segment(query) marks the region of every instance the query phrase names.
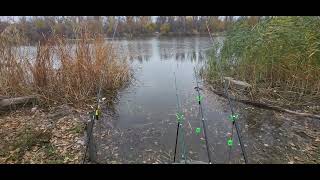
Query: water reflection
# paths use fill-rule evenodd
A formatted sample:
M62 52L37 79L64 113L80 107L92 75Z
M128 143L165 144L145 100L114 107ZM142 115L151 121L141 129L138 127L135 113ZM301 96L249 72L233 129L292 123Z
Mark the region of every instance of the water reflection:
M134 56L130 56L129 59L131 62L136 61L137 61L141 64L144 62L146 62L150 60L151 56L152 55L138 55Z
M136 40L130 41L124 40L120 43L122 44L124 51L129 55L129 59L132 63L136 61L140 63L147 62L151 59L158 59L161 61L173 60L183 62L183 61L196 62L203 62L206 58L206 51L211 47L210 41L206 38L182 38L160 39L153 38L146 40Z
M204 51L187 51L183 52L177 52L172 55L173 54L160 54L160 58L161 60L165 60L172 59L174 56L174 60L179 61L183 61L198 62L202 62L205 58L206 52Z

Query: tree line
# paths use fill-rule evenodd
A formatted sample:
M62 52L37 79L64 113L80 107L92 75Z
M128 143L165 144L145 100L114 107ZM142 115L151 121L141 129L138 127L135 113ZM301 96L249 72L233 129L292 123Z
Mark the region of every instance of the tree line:
M117 22L117 37L127 37L144 36L156 34L165 35L196 35L207 34L207 25L212 33L217 33L226 31L239 19L246 19L251 22L255 22L264 17L260 16L243 16L239 17L229 16L159 16L155 17L149 16L30 16L20 16L18 17L9 18L0 20L0 33L4 31L9 27L13 27L17 29L25 35L29 42L36 42L44 38L50 37L54 34L63 36L70 39L75 39L81 30L85 30L93 35L98 34L102 34L106 36L111 36L113 32L114 28Z

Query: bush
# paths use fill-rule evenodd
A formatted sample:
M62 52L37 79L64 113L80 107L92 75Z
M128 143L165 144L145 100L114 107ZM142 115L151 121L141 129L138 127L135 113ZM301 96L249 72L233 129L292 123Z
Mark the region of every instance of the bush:
M168 34L170 31L170 25L167 23L163 24L160 26L160 33L164 34Z

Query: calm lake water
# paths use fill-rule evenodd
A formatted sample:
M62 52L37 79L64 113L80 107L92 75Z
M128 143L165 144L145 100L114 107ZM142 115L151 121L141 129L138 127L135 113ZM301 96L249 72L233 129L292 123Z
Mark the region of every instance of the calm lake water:
M95 133L99 137L97 141L97 148L98 154L97 161L103 163L111 162L124 163L172 163L176 136L177 120L176 122L177 105L174 72L176 75L178 94L182 110L184 114L185 118L182 129L184 132L180 134L178 145L177 160L181 159L182 154L185 154L188 160L201 161L208 162L206 147L203 133L199 134L195 134L195 129L199 127L203 129L200 117L198 104L196 98L197 93L194 89L196 85L194 68L198 69L205 63L207 56L207 51L212 45L208 37L194 37L190 38L154 38L139 40L120 40L115 42L115 46L120 46L120 54L131 54L130 61L135 73L135 79L132 85L120 92L118 104L113 112L109 110L105 118L98 123ZM204 118L207 120L208 130L208 139L213 161L219 163L225 163L227 159L226 135L231 126L226 118L228 114L217 96L207 91L206 87L200 82L202 89ZM239 157L236 158L240 160L239 149L235 145L233 154ZM185 153L182 152L183 144L185 144Z
M103 118L97 122L94 131L97 156L95 160L99 163L172 163L176 136L177 122L176 118L177 104L174 72L176 75L178 93L182 110L185 117L182 130L184 135L179 137L178 148L176 159L180 160L185 153L187 160L208 162L207 153L203 133L196 134L195 129L199 127L203 130L196 98L197 93L194 88L196 85L194 68L199 69L207 59L207 51L211 45L209 37L189 37L185 38L155 38L128 40L117 40L114 44L120 48L118 53L125 56L129 55L129 61L134 71L134 81L130 86L119 93L119 100L114 109L105 108ZM290 121L284 120L272 111L260 110L236 104L236 111L240 114L239 123L245 146L250 162L255 163L286 163L301 150L290 149L289 142L298 143L296 136L286 133L287 130L293 127L294 120ZM231 123L227 118L230 113L225 99L219 97L208 90L205 84L201 82L203 109L208 128L208 139L213 163L244 163L237 137L234 135L234 144L231 150L230 162L228 161L229 151L227 144L227 133L231 131Z

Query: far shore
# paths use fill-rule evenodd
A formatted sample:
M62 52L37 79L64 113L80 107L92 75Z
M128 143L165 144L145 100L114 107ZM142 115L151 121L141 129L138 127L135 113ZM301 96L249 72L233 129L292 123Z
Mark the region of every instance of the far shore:
M147 34L129 35L125 35L115 36L115 39L132 39L141 38L145 38L160 37L158 38L165 37L182 37L180 38L187 37L209 37L209 35L207 34L202 33L196 34L184 34L178 33L160 34L154 33L152 34ZM212 36L224 36L224 32L220 32L218 33L213 33ZM108 40L112 39L112 37L105 37L104 39ZM69 41L76 41L80 39L71 39L70 37Z

